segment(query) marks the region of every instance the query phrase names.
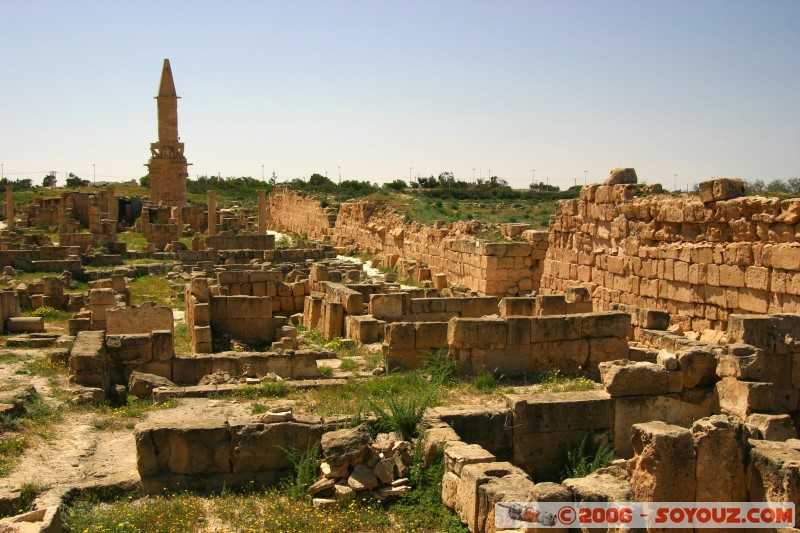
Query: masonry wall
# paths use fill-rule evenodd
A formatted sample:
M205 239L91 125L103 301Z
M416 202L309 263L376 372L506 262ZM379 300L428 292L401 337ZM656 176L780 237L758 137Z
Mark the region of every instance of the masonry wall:
M447 224L426 225L414 222L406 223L401 213L372 201L360 200L342 203L337 215L330 209L323 209L317 201L280 188L269 195L269 213L272 230L306 233L313 238L328 238L337 245L358 245L360 249L388 257L399 257L428 265L432 274L446 273L449 282L463 285L472 290L491 295L515 294L520 291L537 290L542 271L541 265L547 250L547 232L530 230L522 232L522 241L492 243L478 240L470 234L478 223L470 221Z
M686 330L725 330L730 313L800 313L800 199L782 200L776 198L742 197L719 201L694 195L675 196L660 194L641 196L637 185L589 186L583 188L579 199L560 201L551 224L550 246L545 260L540 290L544 292L562 292L573 285L582 285L590 289L596 309L609 309L614 302L669 311L673 324L679 324Z
M311 239L323 239L327 236L332 235L336 217L336 209L324 208L314 198L307 198L295 192L278 186L267 197L269 220L269 227L274 230L281 231L287 231L298 234L306 233Z

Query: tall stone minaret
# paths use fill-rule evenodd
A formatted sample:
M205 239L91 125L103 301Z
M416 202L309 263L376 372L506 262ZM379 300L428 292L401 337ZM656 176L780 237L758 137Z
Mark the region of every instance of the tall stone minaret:
M173 77L169 60L165 58L162 73L158 96L156 96L158 113L158 142L150 144L151 157L147 165L150 178L150 199L152 203L157 205L180 206L185 204L187 199L186 180L188 176L188 164L184 154L184 144L179 141L178 132L177 105L178 97L175 89Z

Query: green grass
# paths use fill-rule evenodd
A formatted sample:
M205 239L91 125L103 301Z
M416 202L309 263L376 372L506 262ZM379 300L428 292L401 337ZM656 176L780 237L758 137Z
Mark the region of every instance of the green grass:
M55 407L47 402L37 393L33 393L30 401L26 402L24 415L18 418L0 418L0 427L5 428L0 438L0 478L8 475L16 464L23 452L31 446L35 439L49 440L54 436L54 425L62 419L63 413L61 407Z
M157 404L148 399L129 399L126 405L116 407L105 405L95 408L96 417L93 422L95 429L100 430L133 429L136 423L142 419L148 412L169 409L177 407L178 402L174 400L170 400Z
M556 368L552 368L539 376L540 392L573 392L591 390L600 388L599 384L590 380L584 376L576 374L565 373Z
M155 301L157 305L164 306L180 310L184 309L184 302L182 293L179 294L177 289L173 288L170 281L163 275L149 275L136 278L129 282L129 286L131 294L131 304L138 305L146 301Z
M78 532L112 532L141 533L157 531L162 532L192 532L204 530L205 522L205 511L202 499L198 496L188 493L179 493L145 497L134 501L132 497L109 504L105 504L90 500L77 501L64 515L67 531Z
M116 234L116 238L118 242L124 242L128 251L141 251L147 249L147 242L144 235L133 230L122 232Z
M358 364L353 360L349 358L346 358L341 361L340 370L345 371L354 371L358 369Z
M318 369L321 375L326 376L324 377L329 377L333 376L334 372L334 370L332 367L324 365L320 365Z
M247 400L255 400L261 398L279 398L288 396L291 391L284 381L265 381L257 385L250 385L238 388L231 395L235 397Z
M180 322L175 325L174 338L174 346L176 355L191 355L191 349L188 326L185 322Z

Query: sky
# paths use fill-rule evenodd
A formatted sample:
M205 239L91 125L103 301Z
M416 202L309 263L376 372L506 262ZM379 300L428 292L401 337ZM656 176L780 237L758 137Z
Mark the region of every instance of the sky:
M145 175L150 143L157 140L155 97L164 57L170 59L179 100L179 130L193 179L198 175L269 177L274 170L279 180L321 175L380 182L450 171L460 180L497 175L518 188L542 180L562 187L603 180L614 167L635 167L640 181L683 187L715 176L771 180L800 176L800 1L677 0L445 1L179 1L0 0L0 160L4 177L39 179L53 169L61 182L68 171L87 179L123 181Z

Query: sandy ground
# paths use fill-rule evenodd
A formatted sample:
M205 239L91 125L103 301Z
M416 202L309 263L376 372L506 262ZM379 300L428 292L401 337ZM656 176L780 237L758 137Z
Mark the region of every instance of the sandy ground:
M71 488L133 487L140 481L136 466L136 453L133 429L97 429L95 425L98 415L93 408L68 406L63 418L54 428L54 437L48 441L33 440L30 448L23 453L10 475L0 479L0 496L17 491L23 484L35 482L49 487L35 502L36 508L56 505L63 494ZM153 420L166 421L201 419L211 417L238 419L249 417L249 404L227 400L181 399L176 407L147 413L141 421ZM0 364L0 385L10 387L31 384L48 403L58 404L62 401L54 396L49 380L44 377L16 374L27 362L40 354L40 350L4 350L20 355L18 360ZM63 375L59 380L59 388L71 388Z

